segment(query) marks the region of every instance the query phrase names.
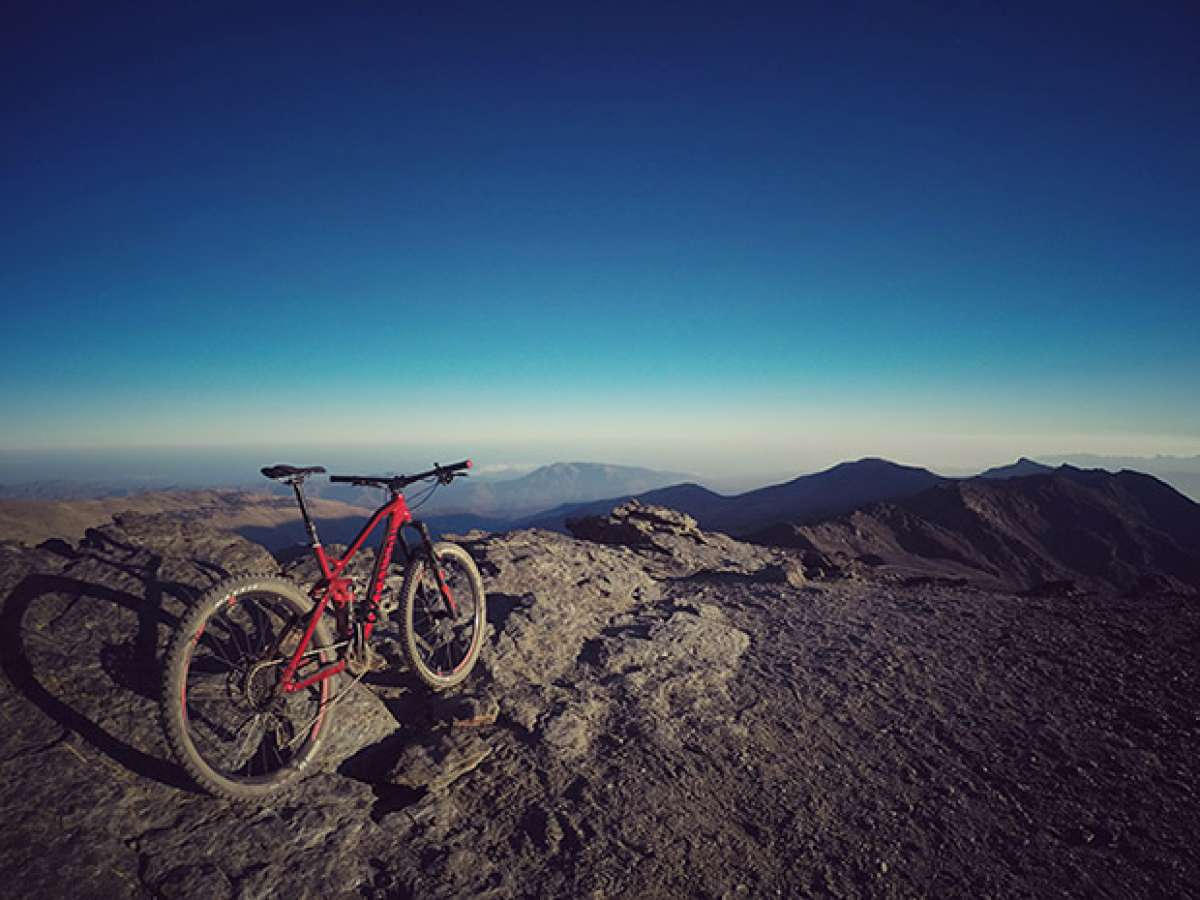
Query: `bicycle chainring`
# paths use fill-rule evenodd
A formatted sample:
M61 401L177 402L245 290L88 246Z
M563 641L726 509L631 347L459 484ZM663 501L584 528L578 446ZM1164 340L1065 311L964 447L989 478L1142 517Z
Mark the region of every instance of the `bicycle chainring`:
M403 578L399 576L394 576L386 579L384 583L384 588L380 595L379 612L385 617L399 612L403 582Z

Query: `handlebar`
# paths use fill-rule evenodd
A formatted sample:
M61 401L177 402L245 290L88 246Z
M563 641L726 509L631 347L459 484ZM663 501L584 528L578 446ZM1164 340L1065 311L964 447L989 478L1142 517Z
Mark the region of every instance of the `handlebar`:
M358 486L385 487L398 492L408 485L434 477L444 484L448 484L456 477L466 476L464 470L473 467L473 461L468 459L460 462L443 466L435 463L432 469L412 475L382 476L342 475L330 475L329 479L331 483L344 483Z

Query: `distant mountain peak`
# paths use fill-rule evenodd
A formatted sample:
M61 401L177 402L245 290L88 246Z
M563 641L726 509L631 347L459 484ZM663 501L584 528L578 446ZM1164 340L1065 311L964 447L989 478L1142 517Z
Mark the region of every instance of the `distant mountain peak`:
M1048 474L1058 471L1054 468L1038 462L1022 455L1015 463L1009 465L990 468L979 475L981 479L998 480Z
M854 460L846 461L836 464L825 472L926 472L930 471L921 467L902 464L879 456L869 456ZM807 475L799 477L812 477Z
M863 468L879 468L902 467L901 465L885 458L876 456L868 456L853 460L844 461L831 468L838 469Z
M841 463L823 471L800 476L789 481L729 496L718 494L688 479L659 489L622 495L614 494L594 502L563 507L527 520L527 524L556 529L563 528L566 515L604 515L616 505L632 497L648 504L668 507L692 515L706 529L732 534L747 534L779 521L808 521L844 513L854 508L886 499L911 495L945 481L942 477L922 468L901 465L878 457L867 458Z

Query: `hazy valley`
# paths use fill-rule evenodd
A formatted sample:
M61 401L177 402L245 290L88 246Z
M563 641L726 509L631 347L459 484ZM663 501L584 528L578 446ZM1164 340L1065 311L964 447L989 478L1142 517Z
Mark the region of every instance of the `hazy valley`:
M875 502L910 496L933 486L963 482L925 469L869 458L737 494L719 494L679 473L600 463L553 463L515 478L492 477L464 479L423 499L424 490L409 490L410 505L439 533L482 529L494 532L530 526L565 532L568 517L602 513L627 499L678 509L695 517L704 528L744 537L780 523L807 524L846 513ZM35 543L56 536L78 538L87 527L103 524L117 511L174 512L235 530L275 550L305 539L291 491L259 477L240 486L163 490L138 490L120 487L118 482L36 481L0 486L0 538ZM322 477L305 486L328 540L345 543L355 536L364 516L383 500L380 490L329 484ZM986 470L977 477L991 479L1050 472L1055 468L1023 458L1012 465ZM1190 465L1200 479L1200 460L1160 460L1186 484ZM1114 465L1132 460L1095 458Z

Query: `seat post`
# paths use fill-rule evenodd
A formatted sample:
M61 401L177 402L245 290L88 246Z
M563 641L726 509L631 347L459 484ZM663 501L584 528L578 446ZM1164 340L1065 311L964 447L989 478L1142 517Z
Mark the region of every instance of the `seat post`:
M310 541L312 547L320 546L320 543L315 524L311 518L308 510L304 494L302 489L303 479L299 478L291 481Z

